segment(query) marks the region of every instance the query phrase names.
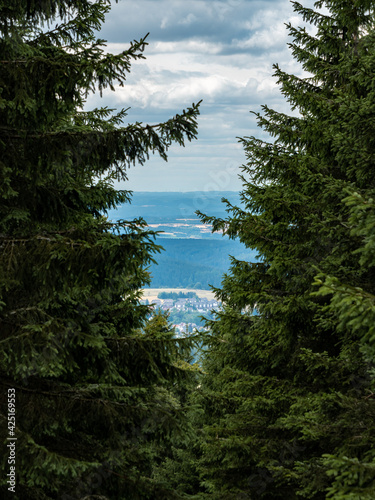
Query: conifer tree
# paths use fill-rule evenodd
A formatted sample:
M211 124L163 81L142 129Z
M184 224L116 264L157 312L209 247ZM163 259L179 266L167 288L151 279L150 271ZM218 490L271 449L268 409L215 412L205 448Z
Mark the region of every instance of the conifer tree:
M260 260L255 263L235 260L216 293L226 306L211 323L210 350L204 366L206 373L199 395L205 413L206 439L203 444L200 469L203 483L209 490L208 498L242 499L369 499L375 497L374 321L375 317L374 242L374 153L375 1L329 0L316 2L313 10L293 1L294 10L317 31L287 26L294 41L289 45L294 57L309 74L302 78L286 73L276 65L275 74L283 94L297 114L287 115L265 106L257 118L259 126L271 136L268 142L252 137L241 138L248 162L242 168L242 207L231 206L227 200L228 216L226 220L202 215L203 221L233 238L238 238L249 248L258 250Z
M166 159L168 146L196 138L198 105L194 105L166 122L153 125L126 124L126 109L117 113L105 107L83 112L87 94L124 84L132 62L143 57L147 39L131 42L128 49L117 55L105 52L105 41L95 37L110 6L107 0L2 1L0 6L0 356L2 472L0 482L0 497L8 493L7 474L9 470L5 445L9 436L7 396L15 392L16 418L16 475L15 499L64 499L95 498L118 499L175 498L175 494L153 478L153 467L167 447L187 437L190 431L181 402L172 391L177 381L191 377L188 365L183 362L188 341L174 339L166 318L159 316L147 323L149 308L140 304L140 289L150 281L147 267L160 249L154 242L154 234L142 219L110 223L103 214L112 207L130 200L130 192L115 190L114 180L125 180L128 166L146 161L153 152Z

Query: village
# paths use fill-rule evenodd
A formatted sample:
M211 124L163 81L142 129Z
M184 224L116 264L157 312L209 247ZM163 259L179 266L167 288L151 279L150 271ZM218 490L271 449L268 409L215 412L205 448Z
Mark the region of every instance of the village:
M176 299L167 298L163 299L159 298L150 300L146 299L142 300L141 303L147 305L151 305L155 311L158 310L168 312L171 323L175 327L177 337L181 337L194 332L206 330L201 316L208 317L213 310L217 311L221 309L221 302L214 299L209 299L205 297L199 298L180 298Z

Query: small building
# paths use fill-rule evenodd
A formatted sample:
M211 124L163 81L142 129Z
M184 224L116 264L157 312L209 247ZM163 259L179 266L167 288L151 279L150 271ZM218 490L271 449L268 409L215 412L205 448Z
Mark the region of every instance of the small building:
M174 304L174 300L172 299L164 299L163 304L163 309L168 308L166 309L170 309L173 308Z

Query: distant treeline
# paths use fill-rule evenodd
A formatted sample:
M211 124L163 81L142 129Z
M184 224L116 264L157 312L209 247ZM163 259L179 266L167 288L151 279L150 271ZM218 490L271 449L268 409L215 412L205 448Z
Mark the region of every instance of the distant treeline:
M186 299L191 298L198 299L197 293L193 292L161 292L158 294L158 298L163 299L171 299L175 300L182 299Z

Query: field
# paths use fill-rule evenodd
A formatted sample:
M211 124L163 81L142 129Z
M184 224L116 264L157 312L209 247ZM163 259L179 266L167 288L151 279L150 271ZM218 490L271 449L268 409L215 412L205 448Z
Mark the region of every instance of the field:
M196 293L199 298L207 298L208 300L212 300L215 298L213 292L210 290L203 290L188 288L148 288L143 290L143 298L150 301L155 300L160 292L166 292L170 293L172 292L177 293L181 292L184 293L188 292L192 292Z

